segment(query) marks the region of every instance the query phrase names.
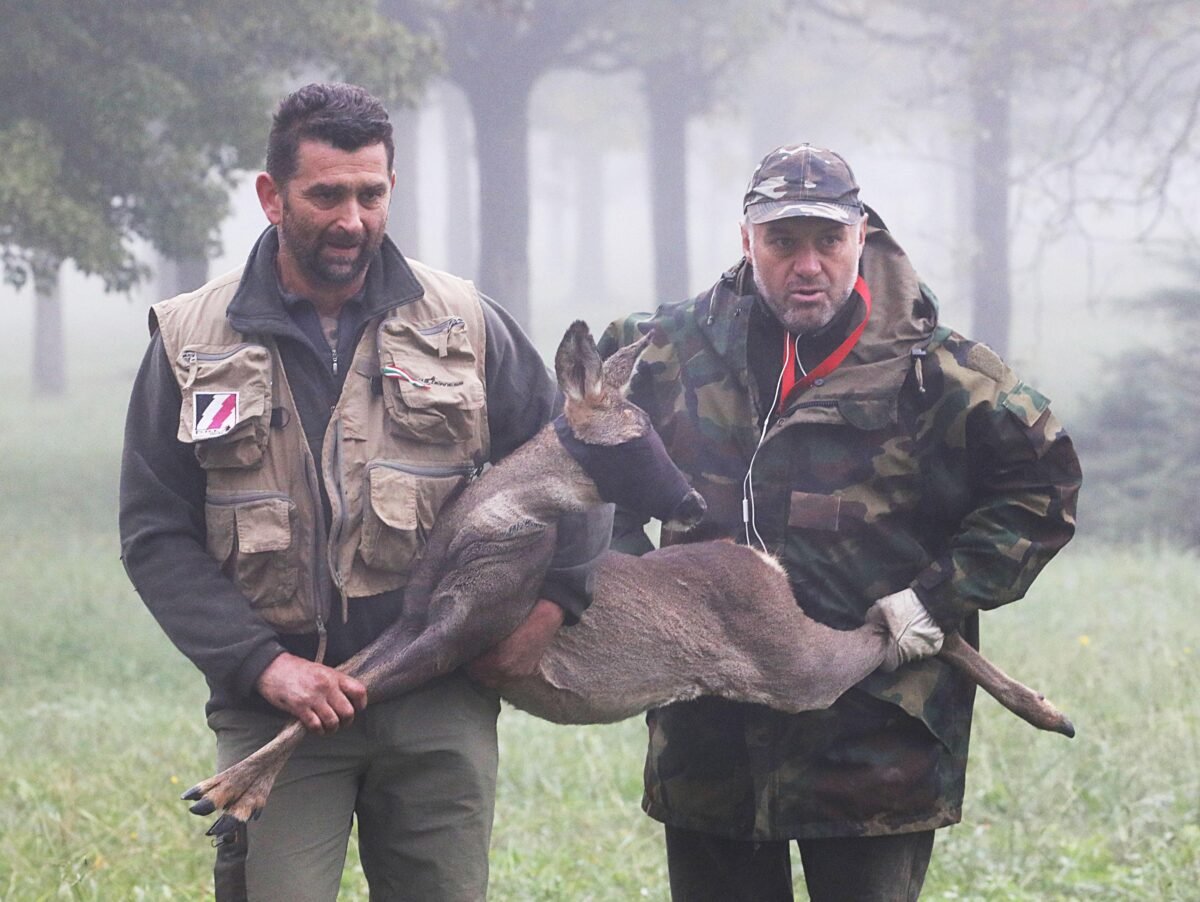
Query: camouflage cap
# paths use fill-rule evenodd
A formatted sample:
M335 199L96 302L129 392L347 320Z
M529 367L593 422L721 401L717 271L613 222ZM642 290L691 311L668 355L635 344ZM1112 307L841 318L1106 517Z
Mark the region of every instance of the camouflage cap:
M753 173L744 198L743 210L749 223L758 224L791 217L814 217L833 220L846 225L857 224L865 211L858 196L859 187L847 162L837 153L807 144L781 146L767 154Z

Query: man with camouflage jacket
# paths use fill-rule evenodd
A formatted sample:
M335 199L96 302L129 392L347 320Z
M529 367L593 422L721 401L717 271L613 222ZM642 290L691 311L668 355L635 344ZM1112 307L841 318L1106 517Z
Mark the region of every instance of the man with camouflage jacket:
M651 712L644 809L665 824L672 897L677 900L792 899L789 841L796 839L813 900L917 899L938 828L960 820L973 699L973 686L934 657L946 632L957 631L977 643L977 612L1021 598L1041 569L1072 536L1080 469L1071 443L1040 393L1020 380L992 351L938 324L936 302L878 216L862 204L850 166L836 153L801 144L772 151L755 171L744 199L743 260L697 297L613 325L601 346L605 353L647 331L653 335L632 385L632 399L649 412L674 459L708 501L710 523L778 556L789 572L797 601L811 617L837 628L855 628L877 601L896 637L891 661L827 710L791 715L756 706L707 698ZM639 525L624 520L617 528L613 545L629 552L649 547Z

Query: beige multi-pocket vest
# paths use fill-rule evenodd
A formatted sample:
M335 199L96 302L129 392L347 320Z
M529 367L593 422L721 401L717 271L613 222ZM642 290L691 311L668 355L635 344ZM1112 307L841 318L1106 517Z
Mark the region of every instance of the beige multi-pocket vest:
M235 332L225 314L240 282L240 270L217 278L198 290L154 305L151 326L160 332L182 394L178 439L192 445L206 476L207 549L265 620L282 633L322 632L337 597L344 618L347 598L370 596L402 587L441 507L486 459L489 451L485 389L485 329L479 296L471 283L409 261L425 295L370 320L357 347L324 438L321 461L314 461L273 338ZM322 513L318 468L331 504L333 521L327 533Z

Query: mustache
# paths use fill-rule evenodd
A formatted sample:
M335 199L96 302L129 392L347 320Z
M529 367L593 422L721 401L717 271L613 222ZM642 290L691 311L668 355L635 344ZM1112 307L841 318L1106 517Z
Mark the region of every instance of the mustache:
M351 249L364 246L370 238L365 229L361 234L357 235L342 231L331 233L323 237L322 242L328 246L339 249Z

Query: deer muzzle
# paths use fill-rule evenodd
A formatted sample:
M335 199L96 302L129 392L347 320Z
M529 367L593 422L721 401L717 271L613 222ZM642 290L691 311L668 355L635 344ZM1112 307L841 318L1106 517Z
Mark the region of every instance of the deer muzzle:
M660 437L652 430L642 436L614 445L589 444L576 437L562 415L554 421L555 431L562 445L595 484L602 499L639 515L653 517L665 522L677 517L703 515L704 503L669 456Z

